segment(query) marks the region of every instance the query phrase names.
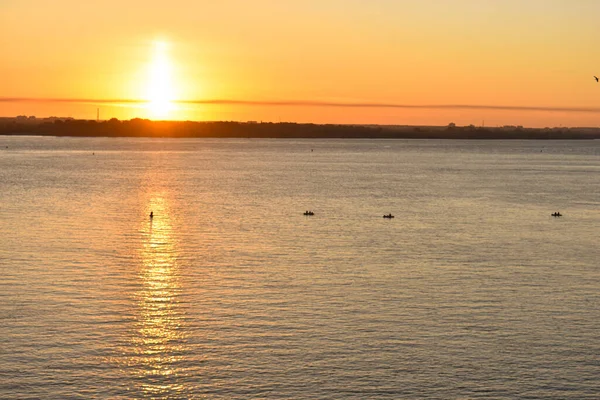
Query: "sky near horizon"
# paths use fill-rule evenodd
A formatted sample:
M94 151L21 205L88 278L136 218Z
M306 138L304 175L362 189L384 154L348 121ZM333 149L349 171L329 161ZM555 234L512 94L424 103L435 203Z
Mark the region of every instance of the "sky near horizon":
M600 1L592 0L261 0L171 0L165 3L140 0L90 2L78 0L0 0L0 116L31 115L42 117L53 115L95 119L98 107L102 119L138 117L156 119L292 121L298 122L444 125L452 121L459 125L600 126L600 85L592 76L600 76ZM113 100L129 100L117 105Z

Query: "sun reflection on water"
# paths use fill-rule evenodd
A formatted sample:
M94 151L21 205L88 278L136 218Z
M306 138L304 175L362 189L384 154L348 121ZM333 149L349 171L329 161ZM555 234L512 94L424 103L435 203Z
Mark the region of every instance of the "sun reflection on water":
M165 198L161 196L153 196L150 201L149 208L155 216L145 221L141 230L144 238L139 253L140 264L138 273L140 285L135 297L138 310L136 332L131 339L132 349L135 355L133 369L143 394L154 398L169 398L175 395L180 396L185 392L185 388L181 383L182 376L185 372L181 365L185 355L184 311L181 305L181 286L178 261L177 244L173 234L174 230Z

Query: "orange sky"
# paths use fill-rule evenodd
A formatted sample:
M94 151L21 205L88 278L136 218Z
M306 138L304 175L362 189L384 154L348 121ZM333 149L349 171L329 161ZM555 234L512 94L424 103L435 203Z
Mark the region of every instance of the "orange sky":
M574 112L571 108L600 108L600 86L592 77L600 74L600 53L598 49L600 0L371 0L250 0L173 0L159 3L139 0L90 2L78 0L0 0L0 112L0 116L28 115L94 118L99 107L102 119L140 117L157 119L236 120L444 125L452 121L460 125L600 126L600 112ZM557 108L562 110L503 110L463 108L340 107L357 103L400 105L458 105ZM125 106L106 103L55 102L48 99L114 99L149 100L150 104L131 103ZM259 104L180 104L176 100L210 100L214 99L250 101ZM338 107L261 104L276 101L336 103ZM38 101L6 101L10 99L34 99Z

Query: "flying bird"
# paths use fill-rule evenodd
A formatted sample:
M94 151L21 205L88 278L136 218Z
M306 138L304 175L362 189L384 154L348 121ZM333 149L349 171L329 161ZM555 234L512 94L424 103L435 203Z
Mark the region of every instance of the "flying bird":
M594 77L597 83L598 81L599 83L599 78L595 76Z

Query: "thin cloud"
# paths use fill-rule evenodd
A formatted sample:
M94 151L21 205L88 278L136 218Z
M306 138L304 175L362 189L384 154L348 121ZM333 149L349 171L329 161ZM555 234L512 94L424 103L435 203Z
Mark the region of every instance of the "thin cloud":
M565 112L586 113L600 113L600 107L570 107L536 106L490 105L458 104L409 104L366 102L338 102L303 100L274 100L270 101L260 100L216 99L198 99L196 100L183 100L173 101L173 103L199 105L236 105L259 106L294 106L317 107L356 108L384 108L407 109L461 109L484 110L519 111ZM133 99L98 99L76 98L38 98L16 97L0 97L0 103L68 103L91 104L128 105L148 104L147 100Z
M0 97L0 102L3 103L69 103L81 103L108 104L143 104L148 102L144 100L128 99L96 99L74 98L42 98L20 97Z

